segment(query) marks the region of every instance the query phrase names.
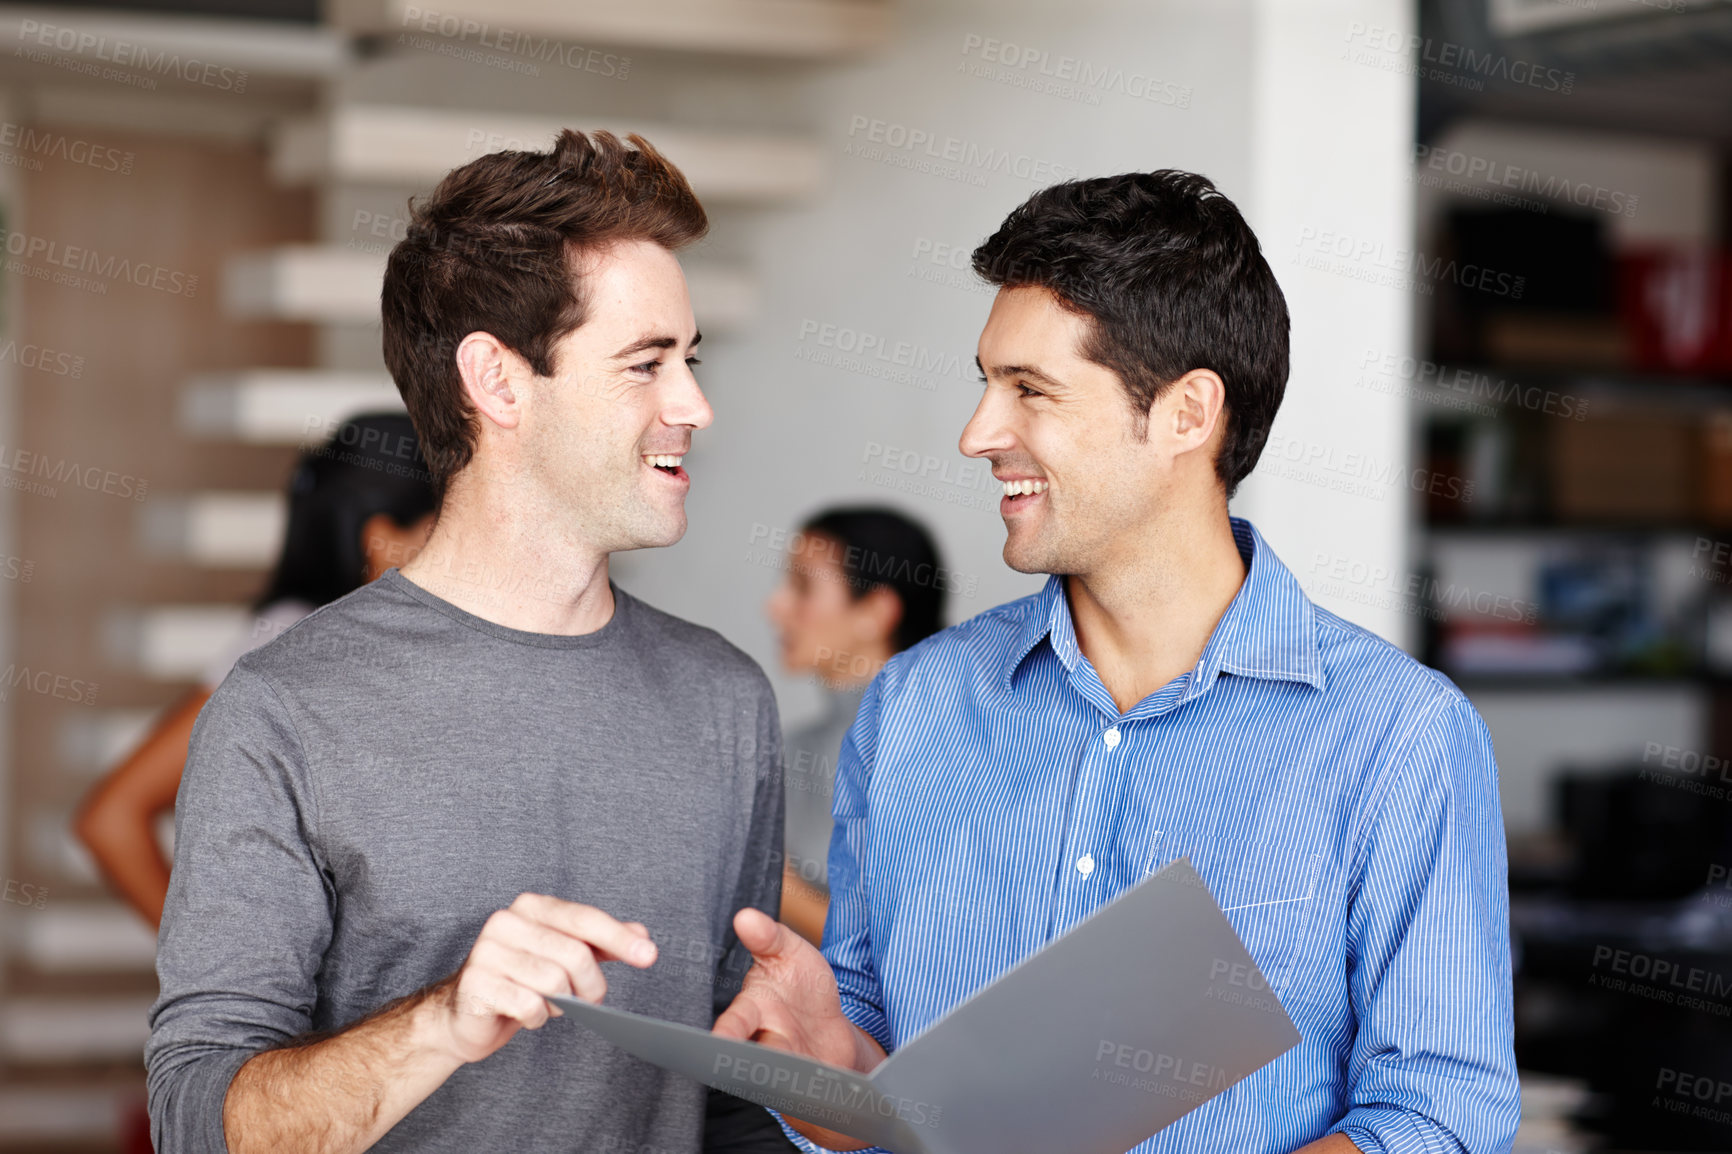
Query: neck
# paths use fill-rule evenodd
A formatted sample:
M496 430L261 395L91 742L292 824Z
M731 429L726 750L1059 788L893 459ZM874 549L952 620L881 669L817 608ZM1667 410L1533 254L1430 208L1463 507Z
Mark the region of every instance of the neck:
M521 631L560 635L587 634L603 627L614 614L614 599L608 580L608 554L558 527L559 518L539 514L540 503L518 497L469 468L453 481L427 545L399 572L423 589L485 620Z
M1066 591L1079 646L1122 713L1194 666L1247 574L1223 505L1218 516L1189 518L1181 523L1161 525L1122 548L1119 562L1066 578Z

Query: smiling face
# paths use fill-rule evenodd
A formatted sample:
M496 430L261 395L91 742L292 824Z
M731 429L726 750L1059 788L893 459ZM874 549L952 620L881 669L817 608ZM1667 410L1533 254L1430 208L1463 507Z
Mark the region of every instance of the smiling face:
M1118 374L1082 356L1090 320L1063 307L1048 289L1024 286L999 291L978 344L978 360L985 378L984 393L959 442L964 455L991 460L993 475L1007 485L999 508L1008 532L1003 555L1008 566L1023 573L1091 574L1116 563L1135 564L1137 551L1166 510L1176 483L1196 484L1196 449L1213 458L1213 417L1200 429L1190 422L1185 388L1171 387L1155 401L1142 439Z
M681 266L671 251L651 242L634 240L583 256L579 266L587 306L583 323L554 346L554 376L535 380L525 412L526 430L533 426L534 448L520 458L549 503L549 512L602 552L671 545L682 537L686 527L685 500L691 481L680 460L690 450L692 433L709 425L713 415L692 373L699 338Z

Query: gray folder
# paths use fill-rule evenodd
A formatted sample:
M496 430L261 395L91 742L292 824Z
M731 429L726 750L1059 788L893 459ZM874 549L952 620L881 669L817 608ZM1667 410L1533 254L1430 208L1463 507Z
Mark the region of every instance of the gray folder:
M550 998L566 1015L628 1052L714 1088L903 1154L1121 1154L1269 1063L1299 1042L1299 1034L1193 866L1182 857L1149 876L973 994L865 1075L767 1047L562 996Z

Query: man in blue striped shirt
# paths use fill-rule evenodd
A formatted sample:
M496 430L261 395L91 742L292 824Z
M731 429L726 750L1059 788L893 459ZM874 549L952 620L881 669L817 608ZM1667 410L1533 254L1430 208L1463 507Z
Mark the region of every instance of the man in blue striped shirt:
M756 910L734 921L756 964L716 1029L866 1072L972 992L1170 859L1190 857L1267 980L1240 974L1244 996L1277 996L1303 1037L1294 1049L1136 1148L1140 1152L1508 1151L1520 1111L1512 1038L1505 851L1492 750L1482 721L1454 684L1373 635L1314 605L1250 523L1229 517L1226 501L1255 464L1286 386L1288 310L1255 238L1235 207L1201 176L1171 171L1071 182L1037 193L974 253L975 269L1000 289L978 346L985 392L960 444L1004 482L1005 559L1015 570L1052 574L1043 591L940 633L892 659L868 689L838 763L829 869L833 898L821 954ZM804 1148L857 1149L859 1143L805 1122L787 1123Z

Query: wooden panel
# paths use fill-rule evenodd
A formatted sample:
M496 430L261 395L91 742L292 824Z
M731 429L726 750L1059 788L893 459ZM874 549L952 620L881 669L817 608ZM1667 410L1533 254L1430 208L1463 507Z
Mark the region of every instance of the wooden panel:
M5 224L38 250L36 257L13 255L19 313L8 337L83 358L78 376L17 368L19 422L12 443L0 448L0 480L41 481L53 493L17 492L18 554L33 565L29 582L16 582L17 668L50 673L42 692L14 684L7 692L14 722L11 846L22 847L30 817L48 808L67 809L88 785L88 776L62 764L64 723L86 713L163 706L186 688L143 678L107 662L102 643L102 622L127 606L249 601L263 582L260 571L204 568L142 552L136 527L144 500L202 490L280 491L294 462L293 448L201 441L179 427L177 395L191 376L264 366L306 367L314 349L310 327L276 321L235 321L222 315L219 289L224 262L231 254L310 239L314 218L312 196L280 188L269 178L266 152L255 146L112 133L99 142L137 155L129 176L59 163L22 173L20 201ZM54 904L105 895L94 887L14 871L12 876L47 885ZM15 967L16 990L45 989L49 978ZM96 684L95 703L73 699L72 681ZM56 272L75 274L76 283L55 283Z

